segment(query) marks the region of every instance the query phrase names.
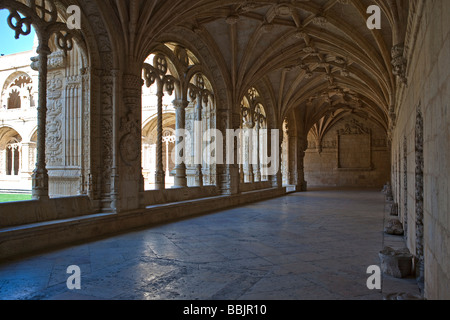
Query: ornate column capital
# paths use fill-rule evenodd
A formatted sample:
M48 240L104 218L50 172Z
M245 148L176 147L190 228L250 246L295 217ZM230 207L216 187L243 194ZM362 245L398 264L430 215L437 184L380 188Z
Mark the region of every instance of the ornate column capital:
M253 129L255 127L255 123L251 121L247 121L243 123L243 129Z
M407 65L407 61L405 57L404 59L404 53L405 49L403 43L395 45L394 45L391 51L392 60L391 63L393 67L393 74L397 76L403 84L407 85L406 71Z
M175 109L186 109L188 107L189 103L189 101L185 100L175 100L171 103L173 104Z
M141 94L142 86L144 85L144 81L140 76L132 74L124 74L122 78L123 79L123 83L124 95L127 97L134 97L137 99L141 99Z

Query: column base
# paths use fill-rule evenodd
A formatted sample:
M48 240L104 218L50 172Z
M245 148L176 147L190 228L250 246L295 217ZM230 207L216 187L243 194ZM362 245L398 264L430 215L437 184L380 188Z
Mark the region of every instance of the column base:
M184 188L188 186L187 175L185 166L179 166L175 168L176 175L174 179L174 188Z
M261 182L262 177L261 172L256 172L254 176L255 176L255 181L257 182Z
M165 173L164 171L160 171L155 174L155 186L156 190L164 190L165 188Z
M45 169L36 169L33 174L32 177L32 198L35 200L48 200L49 198L49 180L48 171Z
M277 173L276 175L272 176L272 187L277 188L283 188L282 177L281 173Z
M198 187L203 187L203 176L202 169L201 167L197 167L196 171L195 184Z
M296 192L306 192L307 190L307 182L305 181L300 184L296 185Z

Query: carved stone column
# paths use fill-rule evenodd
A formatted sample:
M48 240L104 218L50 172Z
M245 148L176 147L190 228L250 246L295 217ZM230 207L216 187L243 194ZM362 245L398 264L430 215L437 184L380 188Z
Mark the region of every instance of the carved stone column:
M240 194L240 185L239 162L239 153L238 144L233 142L233 158L232 163L227 163L227 169L229 177L229 194ZM234 131L238 130L240 128L241 120L242 119L239 113L233 113L231 117L230 123L231 127Z
M295 185L296 181L296 176L295 159L296 155L295 153L296 147L295 145L296 141L295 130L288 129L288 138L289 144L288 142L289 155L288 159L289 173L289 177L288 184L291 185Z
M120 193L123 200L123 208L129 210L138 208L142 205L140 198L141 194L144 190L144 180L142 174L142 136L141 129L142 119L141 106L143 81L139 75L131 74L124 74L123 79L123 96L124 108L121 112L119 142L120 160L121 158L120 169L121 175L120 179L121 187Z
M240 183L245 183L245 179L244 160L244 146L242 145L243 141L243 131L241 128L240 136L240 140L239 138L240 143L239 150L239 177Z
M120 192L120 174L118 156L119 158L118 145L120 123L119 125L119 112L117 100L120 83L119 79L121 74L119 70L112 70L110 75L103 77L104 89L109 91L109 93L115 98L111 98L109 112L109 120L112 123L108 123L105 116L103 125L105 132L103 132L104 138L104 143L109 143L111 147L109 152L104 154L105 160L105 164L110 166L106 172L106 174L110 173L109 179L110 183L110 192L111 208L117 212L120 211L120 201L121 197Z
M417 112L415 140L416 153L415 190L416 224L416 258L417 262L416 267L416 273L420 287L424 285L425 271L425 262L424 239L425 230L424 221L424 142L423 117L421 112Z
M90 194L91 200L93 196L92 189L92 182L90 154L91 142L90 125L91 127L92 120L90 104L91 98L90 85L91 79L88 68L83 68L81 71L81 103L80 112L82 116L81 121L81 152L80 156L81 170L81 183L82 187L81 194ZM95 108L92 106L92 114ZM88 193L88 186L90 192Z
M277 161L277 167L278 167L276 175L272 178L274 178L273 183L272 182L273 187L282 188L283 184L282 169L282 161L283 143L284 135L282 131L282 130L279 131L278 148L278 156L275 161Z
M201 187L203 186L202 157L202 114L203 110L202 101L202 95L198 93L197 98L197 104L195 110L195 122L196 124L194 130L195 140L194 138L195 152L194 150L196 168L195 181L195 186Z
M218 126L219 130L221 130L226 138L224 142L223 149L225 164L217 165L217 169L220 175L219 187L221 194L228 195L238 194L240 190L239 160L240 152L238 146L235 142L235 135L238 129L240 128L241 120L240 114L234 114L229 110L224 109L219 111Z
M255 181L260 182L261 182L262 178L261 174L261 170L260 151L260 121L258 120L255 125L256 144L256 150L255 154L256 158L256 163L255 178L254 176Z
M299 192L303 192L307 191L307 184L305 180L304 160L305 158L306 153L305 153L307 145L305 142L304 138L299 137L297 143L297 172L296 191Z
M159 87L157 94L158 99L157 108L157 137L156 150L157 148L156 157L156 165L155 184L156 190L165 190L165 174L163 164L163 96L164 96L162 87Z
M239 128L240 126L239 143L239 148L238 150L239 154L237 160L238 158L239 170L239 180L240 184L246 183L245 182L245 177L244 162L245 164L244 157L244 150L243 139L244 135L243 130L243 122L244 122L242 110L241 108L240 121L240 123Z
M41 43L37 50L39 57L39 78L38 82L39 86L38 112L37 123L37 160L36 167L33 174L33 180L32 195L34 200L45 200L49 199L49 178L46 166L46 131L47 109L47 73L48 55L52 52L48 46Z
M408 186L408 145L406 136L404 137L403 146L403 205L402 216L404 224L403 226L405 238L406 241L408 241Z
M255 178L253 166L252 161L253 161L252 157L253 145L253 140L252 133L254 126L253 122L248 122L244 124L244 131L243 140L242 142L244 146L243 151L244 149L244 170L246 174L245 175L249 183L253 183L255 182Z
M186 146L182 147L183 143L186 144L185 137L181 134L185 129L186 109L190 102L183 100L176 100L172 102L176 111L176 140L177 142L175 147L176 157L176 164L175 168L176 174L174 181L175 188L183 188L188 186L187 181L186 165L185 161L186 151Z
M227 156L228 156L227 152L229 147L227 139L224 139L222 151L223 157L224 155L223 163L219 163L216 165L217 181L217 185L219 190L221 194L227 195L231 194L230 187L230 177L228 174L228 163L227 165L228 160ZM222 132L222 134L225 138L227 134L228 124L228 109L220 109L221 106L219 104L217 114L217 122L216 129Z

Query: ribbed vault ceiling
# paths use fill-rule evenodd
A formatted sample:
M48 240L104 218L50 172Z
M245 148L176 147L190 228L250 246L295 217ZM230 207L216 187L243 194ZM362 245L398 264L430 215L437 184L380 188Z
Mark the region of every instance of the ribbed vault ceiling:
M266 91L279 121L288 116L293 109L300 110L305 116L302 121L308 128L325 116L331 116L343 108L373 119L388 130L389 123L389 108L393 103L397 82L392 72L391 57L391 47L401 42L404 31L408 0L274 0L270 1L202 0L107 0L98 3L111 33L122 36L115 39L119 48L127 48L127 57L134 57L137 63L144 60L155 41L174 26L185 28L196 33L214 56L236 103L240 101L247 90L253 86ZM367 8L375 3L382 9L382 30L368 30L366 23L368 17Z

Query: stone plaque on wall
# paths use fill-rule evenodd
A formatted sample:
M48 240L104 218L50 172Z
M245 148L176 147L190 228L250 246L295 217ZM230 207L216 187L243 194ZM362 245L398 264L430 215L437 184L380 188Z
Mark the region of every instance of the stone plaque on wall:
M346 125L345 129L338 131L338 169L357 170L372 170L372 143L371 130L362 126L358 121L354 120Z
M339 168L344 169L367 169L371 167L371 150L370 135L340 135L339 138Z

